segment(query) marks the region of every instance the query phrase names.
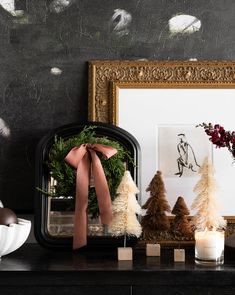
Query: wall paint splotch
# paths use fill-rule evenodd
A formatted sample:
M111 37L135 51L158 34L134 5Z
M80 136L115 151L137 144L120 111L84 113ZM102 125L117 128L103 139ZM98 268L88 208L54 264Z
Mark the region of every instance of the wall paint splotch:
M15 0L0 0L0 4L3 8L9 12L11 12L15 10Z
M121 37L129 34L129 26L132 20L132 17L130 13L125 10L121 9L115 9L112 18L112 22L114 26L114 28L113 30L116 36Z
M62 74L62 70L61 69L57 67L53 67L52 69L51 67L50 73L56 76L58 76Z
M197 18L194 16L182 14L181 15L177 15L172 17L168 22L169 26L169 30L172 35L179 34L186 34L184 33L190 34L200 30L201 26L201 21Z
M0 119L0 135L6 138L9 137L11 132L10 133L10 129L5 121L1 118Z
M60 13L67 9L70 6L76 1L74 0L55 0L53 1L52 1L49 7L50 11L50 12L55 13Z

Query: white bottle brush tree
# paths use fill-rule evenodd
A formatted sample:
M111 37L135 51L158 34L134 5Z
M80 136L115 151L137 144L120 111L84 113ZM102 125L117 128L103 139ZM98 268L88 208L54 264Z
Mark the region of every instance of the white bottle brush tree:
M209 161L207 156L199 170L199 174L201 174L201 178L196 184L193 190L197 195L192 204L192 209L197 211L193 219L193 223L196 229L203 230L222 229L226 227L226 222L223 217L219 213L219 206L218 202L216 198L217 185L216 181L214 177L214 170L213 165Z
M136 214L140 214L141 208L136 199L136 194L140 192L133 180L129 171L125 171L124 175L117 189L117 196L113 202L113 211L114 215L112 223L109 227L109 233L116 237L120 236L124 236L124 247L126 247L126 236L136 236L137 238L142 234L142 229Z

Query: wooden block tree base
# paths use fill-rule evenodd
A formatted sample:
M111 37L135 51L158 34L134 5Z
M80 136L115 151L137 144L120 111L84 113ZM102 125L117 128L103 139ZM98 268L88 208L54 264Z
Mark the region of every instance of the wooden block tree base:
M149 256L160 256L160 253L161 249L160 244L146 244L146 255Z
M133 260L133 251L131 247L119 247L118 250L118 260Z
M174 261L177 262L185 262L185 250L183 249L174 249Z

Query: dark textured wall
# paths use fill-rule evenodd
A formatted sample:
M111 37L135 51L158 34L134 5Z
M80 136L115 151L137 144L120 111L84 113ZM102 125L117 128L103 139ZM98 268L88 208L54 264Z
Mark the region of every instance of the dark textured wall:
M231 0L224 1L220 0L140 0L136 1L130 0L11 0L7 2L14 4L14 8L4 5L7 1L0 0L0 59L0 198L6 206L19 211L26 210L30 211L33 207L34 183L34 153L37 142L48 131L61 125L73 122L81 122L87 119L87 61L93 59L133 59L186 60L190 59L207 60L235 59L235 2ZM181 33L173 34L169 31L168 20L177 14L188 14L194 16L202 22L199 30L193 33L186 33L187 28ZM59 68L53 72L52 68Z

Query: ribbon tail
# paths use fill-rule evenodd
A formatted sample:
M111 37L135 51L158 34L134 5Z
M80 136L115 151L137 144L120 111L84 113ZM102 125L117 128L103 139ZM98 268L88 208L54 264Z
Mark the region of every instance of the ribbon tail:
M110 225L112 221L113 216L112 211L112 204L109 190L107 182L103 168L100 160L95 151L91 150L90 151L92 159L92 166L94 179L96 194L98 202L100 214L101 222L106 225Z
M89 175L90 167L90 163L88 154L85 154L83 158L79 164L77 168L76 189L76 200L75 209L74 226L73 249L77 249L82 247L86 245L87 243L87 218L88 196Z
M109 146L99 144L91 145L84 144L79 147L73 147L64 159L72 166L77 169L76 182L76 192L74 226L73 249L81 248L87 244L87 214L88 200L89 180L90 168L91 166L90 157L86 149L88 149L92 158L92 164L94 179L96 193L99 207L101 222L108 225L112 222L112 206L111 199L107 182L103 168L99 158L96 154L95 150L101 152L107 159L111 157L118 152L117 150Z
M79 210L81 209L76 205L75 208L74 228L73 241L73 250L78 249L86 245L87 243L87 234L86 236L87 228L87 213L83 211ZM76 203L77 203L77 197L76 199Z

